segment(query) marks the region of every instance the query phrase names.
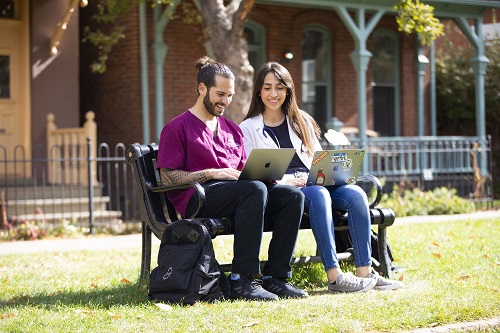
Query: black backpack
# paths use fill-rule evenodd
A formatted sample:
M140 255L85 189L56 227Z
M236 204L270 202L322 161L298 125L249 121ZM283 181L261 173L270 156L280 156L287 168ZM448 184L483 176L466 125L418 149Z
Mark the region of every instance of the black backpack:
M191 305L198 301L213 302L224 298L224 293L228 288L227 276L222 272L216 260L210 233L201 221L193 219L185 219L171 223L164 231L158 255L158 266L151 271L148 297L151 301L155 301Z

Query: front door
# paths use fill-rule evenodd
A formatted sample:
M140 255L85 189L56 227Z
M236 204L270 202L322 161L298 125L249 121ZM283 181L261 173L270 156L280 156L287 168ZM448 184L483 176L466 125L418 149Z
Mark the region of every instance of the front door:
M30 89L29 64L29 21L28 0L0 1L0 160L8 162L0 168L0 176L11 176L19 174L21 170L11 162L14 158L19 159L31 159L30 142L30 107L29 103ZM28 176L24 169L23 175Z

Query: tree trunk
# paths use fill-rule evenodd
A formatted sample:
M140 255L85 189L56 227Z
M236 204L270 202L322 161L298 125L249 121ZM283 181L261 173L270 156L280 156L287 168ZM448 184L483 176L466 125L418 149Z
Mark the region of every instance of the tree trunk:
M253 78L254 70L248 60L248 45L247 40L243 37L244 25L247 16L254 4L255 0L232 0L225 7L222 1L199 1L203 18L204 29L211 44L216 60L225 64L231 69L235 76L235 95L232 103L226 110L224 116L238 124L245 118L250 104L253 85Z

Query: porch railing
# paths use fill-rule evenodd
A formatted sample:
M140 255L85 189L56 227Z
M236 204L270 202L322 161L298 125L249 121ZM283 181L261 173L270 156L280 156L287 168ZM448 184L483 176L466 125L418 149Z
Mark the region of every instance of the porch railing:
M457 189L459 195L466 198L479 200L486 199L492 199L492 160L491 137L486 138L449 136L443 137L426 136L422 137L391 137L369 138L363 163L367 173L383 179L389 184L395 184L403 182L411 183L425 190L429 190L441 186ZM349 147L361 148L361 142L358 138L350 139ZM386 191L391 189L386 186Z
M50 183L65 184L87 184L89 180L89 174L95 184L96 180L96 167L95 162L83 160L79 160L80 164L78 168L69 166L74 162L87 153L87 138L92 138L92 144L88 156L96 156L97 130L97 126L95 122L95 113L92 111L88 111L85 116L86 121L82 127L66 128L58 128L55 122L55 118L54 114L48 114L46 127L47 137L47 143L46 147L51 147L47 152L50 173L46 174ZM87 172L87 167L86 163L91 163L90 173Z
M87 144L74 155L54 159L43 146L35 146L30 154L21 147L17 146L18 153L13 155L21 157L8 159L5 147L0 146L0 191L6 202L0 205L5 221L28 219L59 222L63 220L68 220L92 227L100 223L138 221L140 217L138 200L143 200L137 196L135 180L131 166L126 163L125 145L119 144L112 148L104 142L97 146L95 156L92 152L93 142L88 138ZM428 190L443 186L457 189L458 195L475 200L492 200L491 139L481 140L475 137L420 137L418 138L376 138L369 141L363 163L367 164L369 174L376 175L385 182L385 192L390 192L394 184L410 184ZM56 167L63 160L69 173L91 174L95 168L95 177L87 177L87 183L58 181L47 176L57 171ZM19 171L14 176L1 172L13 166ZM351 147L357 147L360 143L351 138ZM483 169L487 169L487 174L481 173Z

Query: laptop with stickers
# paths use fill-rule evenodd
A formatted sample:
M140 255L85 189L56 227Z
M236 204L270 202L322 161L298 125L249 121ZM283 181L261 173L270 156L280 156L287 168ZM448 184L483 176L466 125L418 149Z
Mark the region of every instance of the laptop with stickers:
M318 185L325 186L337 186L355 183L359 174L362 161L365 153L365 149L345 149L341 150L335 150L317 151L315 152L307 181L306 186Z
M270 180L281 180L285 173L295 153L295 149L291 148L282 148L270 149L256 148L251 150L243 169L238 179L241 180L261 180L265 181Z

